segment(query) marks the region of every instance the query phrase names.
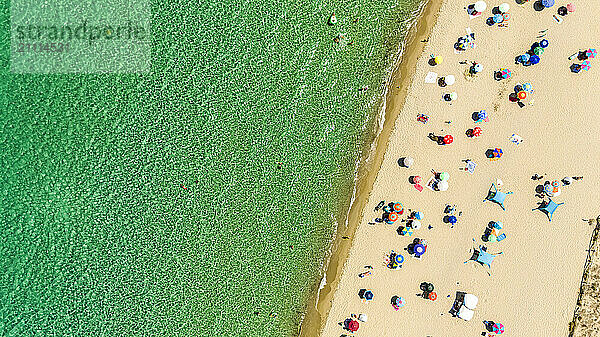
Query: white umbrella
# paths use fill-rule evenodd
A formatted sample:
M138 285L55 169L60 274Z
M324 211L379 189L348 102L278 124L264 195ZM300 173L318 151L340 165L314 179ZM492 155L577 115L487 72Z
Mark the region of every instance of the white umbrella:
M447 181L439 181L437 184L438 190L441 191L447 191L449 186Z
M458 314L458 317L466 321L468 321L472 319L474 315L474 311L470 309L463 305L459 310L457 316Z
M447 85L453 85L455 83L455 79L454 75L448 75L444 77L444 80Z
M566 185L570 185L573 181L572 177L566 177L561 180L563 180L563 184Z
M404 166L408 168L414 164L414 159L411 157L407 157L403 159Z
M455 100L459 97L458 96L456 92L452 92L451 94L450 92L450 96L451 100Z
M464 299L464 305L469 309L474 310L476 307L478 303L478 297L472 294L465 294Z
M477 1L474 5L474 7L475 11L480 12L484 12L487 7L485 1Z
M363 321L361 322L366 322L368 317L367 316L366 314L361 314L358 316L358 320Z
M499 7L500 12L505 13L507 13L510 9L510 5L507 3L502 3Z
M411 227L415 230L417 230L421 228L421 222L418 220L415 219L411 221Z

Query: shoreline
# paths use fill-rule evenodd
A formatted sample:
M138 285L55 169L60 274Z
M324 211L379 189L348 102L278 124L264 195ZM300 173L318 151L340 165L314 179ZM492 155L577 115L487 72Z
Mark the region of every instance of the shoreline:
M357 170L357 177L353 192L355 199L351 201L343 223L348 225L342 227L342 222L338 222L335 237L330 246L330 254L325 261L324 274L315 284L316 288L307 303L306 309L299 325L298 337L320 336L332 305L333 297L338 286L343 268L349 256L355 233L357 229L383 162L384 156L398 116L406 99L409 87L415 74L418 57L423 53L426 43L421 42L422 39L427 39L436 23L439 12L445 0L427 0L405 38L405 47L392 72L384 100L383 126L372 142L366 146L360 159L362 163ZM347 241L344 237L351 237Z

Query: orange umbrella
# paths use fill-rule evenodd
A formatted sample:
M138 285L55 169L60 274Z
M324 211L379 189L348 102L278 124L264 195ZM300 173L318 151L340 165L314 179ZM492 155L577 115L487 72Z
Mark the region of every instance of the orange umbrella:
M398 219L398 214L394 212L393 212L389 214L389 220L393 222L397 221Z
M435 301L437 298L437 294L435 292L431 292L430 294L429 292L428 298L433 301Z
M402 204L397 202L393 206L394 211L396 212L400 212L404 209L403 208Z

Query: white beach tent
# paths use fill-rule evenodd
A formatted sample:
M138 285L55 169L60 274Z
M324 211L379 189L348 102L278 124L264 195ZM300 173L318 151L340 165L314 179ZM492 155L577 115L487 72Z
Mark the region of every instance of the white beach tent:
M474 311L468 308L464 305L462 305L457 314L458 317L466 321L468 321L472 319L474 315Z

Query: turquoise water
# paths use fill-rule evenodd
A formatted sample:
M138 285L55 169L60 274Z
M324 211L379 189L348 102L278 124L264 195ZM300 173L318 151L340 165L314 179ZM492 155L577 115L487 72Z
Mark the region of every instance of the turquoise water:
M333 216L351 192L355 163L381 102L382 82L404 35L404 23L413 17L417 0L385 1L298 1L234 2L209 0L200 3L152 2L153 41L152 72L139 75L17 75L9 74L8 3L1 4L0 21L5 28L0 36L1 63L0 84L0 231L0 336L286 336L294 333L335 229ZM332 12L339 18L335 27L325 24ZM332 41L341 32L352 45Z

